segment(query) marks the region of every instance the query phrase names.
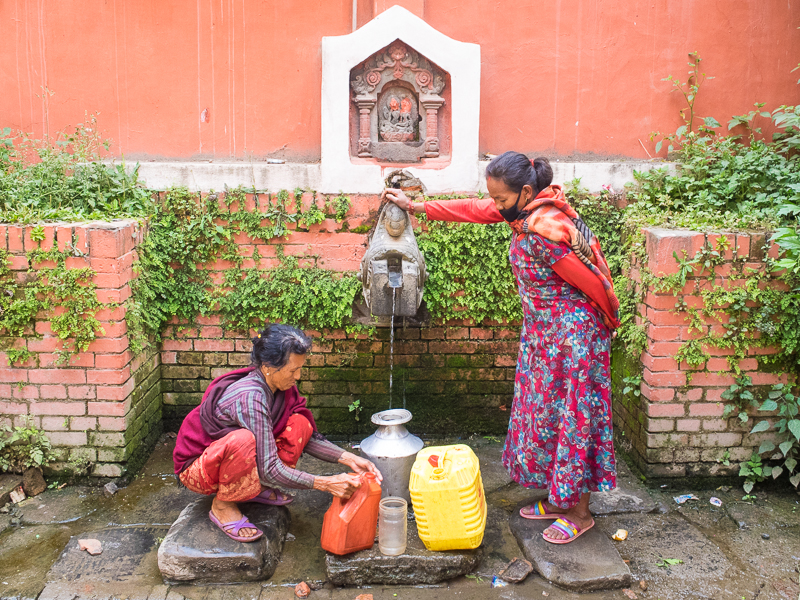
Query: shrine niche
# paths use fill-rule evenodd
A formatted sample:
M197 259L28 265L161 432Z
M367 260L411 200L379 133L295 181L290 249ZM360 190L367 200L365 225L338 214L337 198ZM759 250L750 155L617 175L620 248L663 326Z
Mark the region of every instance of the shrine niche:
M353 107L358 117L351 120L351 155L383 162L412 163L439 157L442 150L441 137L449 134L449 123L443 123L442 109L446 99L442 96L448 78L446 73L403 42L397 40L350 71Z

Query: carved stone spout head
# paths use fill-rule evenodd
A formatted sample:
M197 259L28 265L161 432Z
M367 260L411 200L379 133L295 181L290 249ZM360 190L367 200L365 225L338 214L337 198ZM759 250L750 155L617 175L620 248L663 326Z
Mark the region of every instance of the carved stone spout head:
M415 316L422 299L424 283L427 277L424 259L417 245L410 219L406 213L393 203L387 202L382 211L361 264L360 278L362 282L364 298L373 316Z

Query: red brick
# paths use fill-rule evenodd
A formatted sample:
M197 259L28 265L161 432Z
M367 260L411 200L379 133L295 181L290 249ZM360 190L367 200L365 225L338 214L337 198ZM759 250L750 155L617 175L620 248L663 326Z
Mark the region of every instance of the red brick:
M29 385L27 386L21 386L23 387L15 386L13 388L13 397L17 399L26 399L30 400L39 398L39 388L36 386Z
M99 417L98 420L99 429L109 431L125 431L126 427L126 422L125 418L121 417Z
M39 353L39 366L43 368L62 367L68 366L73 367L94 367L94 354L88 353L81 353L70 356L68 364L63 363L63 355L56 353Z
M8 249L11 254L21 254L24 252L23 233L23 227L9 225L7 230L8 232Z
M39 389L41 398L46 399L67 399L67 390L65 386L61 385L42 385Z
M652 308L647 308L647 319L652 325L661 326L675 325L680 326L685 325L688 318L688 314L684 312L677 312L669 310L656 310Z
M124 252L123 232L121 230L109 229L89 229L88 234L90 253L93 258L116 258L122 256Z
M30 413L36 415L50 415L78 416L86 414L86 407L84 402L35 402L30 404Z
M24 382L28 382L28 371L24 369L0 368L0 382L15 383Z
M96 273L121 274L131 269L134 263L134 252L129 252L122 256L117 258L91 258L89 265Z
M447 328L445 332L446 336L446 339L469 339L470 337L468 328Z
M707 361L707 369L710 371L722 371L726 372L730 371L730 365L726 359L722 358L712 358Z
M645 399L649 400L652 402L669 402L673 400L675 395L674 389L670 388L654 388L649 386L645 383L641 383L641 392Z
M105 384L116 385L125 383L130 377L130 366L120 369L103 370L95 369L87 371L87 383L92 384Z
M499 355L495 357L495 366L500 367L515 367L517 363L517 357L509 355Z
M65 251L68 245L72 243L72 228L67 226L62 226L57 228L56 234L57 246L60 251Z
M43 417L41 420L41 427L46 431L67 431L69 428L69 417L58 416L60 417Z
M88 414L98 416L113 416L124 417L127 413L130 407L130 401L126 401L124 402L92 402L88 403Z
M680 371L652 373L649 369L645 368L643 374L643 380L649 385L655 387L678 387L686 385L686 373Z
M642 365L654 372L671 371L678 371L678 365L677 361L669 357L654 357L645 352L641 356Z
M130 287L126 286L120 289L97 289L96 294L99 302L106 304L112 304L114 303L119 304L125 301L131 296Z
M133 277L132 269L131 271L130 269L118 274L106 273L98 273L91 279L98 289L114 290L124 287Z
M87 386L70 386L67 388L69 397L72 399L94 399L96 396L96 388L92 386Z
M130 363L133 357L132 352L129 351L118 354L99 354L95 355L95 367L99 369L118 369L124 367Z
M132 392L135 386L135 383L133 379L129 379L124 385L114 386L116 385L106 385L97 387L97 400L114 400L121 401L126 399Z
M745 359L741 359L738 364L739 368L743 371L753 371L758 369L758 363L757 359L753 358L749 358Z
M116 322L100 322L103 332L97 335L107 338L119 338L125 336L127 333L127 323L123 320Z
M220 325L221 321L220 315L207 315L205 316L201 315L196 318L196 322L200 325Z
M29 268L29 263L27 257L23 256L15 255L9 255L9 269L16 271L27 271Z
M40 339L29 339L27 343L28 349L32 352L38 352L53 353L59 350L63 349L63 340L56 336L46 336Z
M58 384L75 384L86 383L86 370L82 369L40 369L38 370L31 370L29 376L31 383Z
M667 356L671 357L677 354L683 345L681 342L654 342L648 345L648 353L656 357L661 356Z
M651 324L648 328L648 337L655 341L675 341L680 340L681 327L673 326L656 326Z
M100 354L105 353L120 353L128 350L129 346L128 340L125 336L120 338L106 338L96 339L89 346L87 351Z
M161 360L162 364L177 364L177 352L165 352L161 351Z
M193 348L193 344L192 340L179 340L165 339L162 343L162 349L168 351L191 351Z
M678 400L684 402L693 402L698 401L702 398L703 392L703 388L691 388L685 392L678 394Z
M656 295L652 293L648 293L645 297L645 305L656 310L665 310L669 311L675 309L679 303L679 299L671 295L667 296L661 295Z
M106 308L99 311L95 315L98 320L102 322L112 322L124 320L126 311L124 307L120 306L114 308Z
M698 339L702 338L706 336L708 332L708 328L704 326L699 327L691 326L692 327L686 326L681 327L681 340L685 341Z
M714 373L701 372L703 373L695 373L692 377L692 386L731 386L734 382L734 375L721 375Z
M28 404L26 403L9 402L0 400L0 415L9 415L13 414L18 415L23 415L28 414Z
M686 408L684 404L662 403L652 404L654 403L648 403L646 409L647 415L650 417L684 417Z
M692 416L697 416L722 417L724 410L724 405L721 403L694 403L689 405L689 414Z
M234 340L215 340L199 339L194 341L194 350L199 351L230 352L234 351L235 347Z
M774 385L779 383L788 384L788 376L770 373L764 373L757 372L753 373L749 373L753 385Z
M707 234L707 243L712 249L718 251L723 259L727 261L733 259L733 250L736 244L736 235L731 232L723 232L725 233L715 234L711 233ZM719 239L724 236L729 246L727 250L722 250L719 246Z
M252 350L252 342L249 340L235 340L235 351L240 352L245 352L250 353Z

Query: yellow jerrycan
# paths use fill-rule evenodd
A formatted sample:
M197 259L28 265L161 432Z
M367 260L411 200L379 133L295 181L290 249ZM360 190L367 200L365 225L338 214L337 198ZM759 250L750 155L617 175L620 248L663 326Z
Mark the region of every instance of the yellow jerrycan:
M418 453L411 471L409 486L419 536L429 551L440 551L478 548L482 541L486 523L487 511L478 457L467 445L459 444L448 446L422 448Z

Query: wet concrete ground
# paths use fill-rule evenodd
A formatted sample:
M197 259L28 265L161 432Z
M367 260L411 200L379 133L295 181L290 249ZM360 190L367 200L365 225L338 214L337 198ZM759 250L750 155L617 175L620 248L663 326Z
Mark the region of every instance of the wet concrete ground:
M630 598L621 590L580 594L560 590L534 573L521 584L491 589L490 579L504 564L522 553L508 527L508 517L519 501L534 495L510 482L500 462L501 441L479 439L469 441L479 455L489 510L484 546L485 558L475 573L437 586L407 587L336 588L326 583L324 552L319 547L322 518L331 496L317 491L300 492L290 508L292 520L282 559L273 577L268 582L217 586L164 586L157 568L155 549L178 514L197 495L178 487L171 473L172 439L163 439L140 475L111 498L104 498L102 489L85 487L50 490L19 505L16 515L0 515L0 599L74 600L78 598L105 598L153 600L213 600L294 598L293 586L303 579L312 586L311 600L352 600L361 593L371 593L376 600L480 599L555 598L560 599L605 600ZM634 583L633 592L641 599L794 600L800 596L797 580L800 561L800 497L793 490L759 492L754 500L743 501L741 488L728 490L656 489L643 491L652 499L653 513L630 512L596 517L597 527L610 535L620 527L631 532L626 541L614 543L636 579L648 582L644 593ZM154 542L139 564L111 575L50 571L72 536L90 537L89 533L103 529L134 527L147 531ZM299 467L315 474L329 474L340 471L339 466L304 458ZM701 499L678 506L672 496L692 492ZM683 563L665 567L657 566L664 559L680 559ZM719 497L724 504L718 508L708 503L711 496ZM625 472L629 485L636 485L636 477ZM19 525L10 525L12 516L20 519Z

